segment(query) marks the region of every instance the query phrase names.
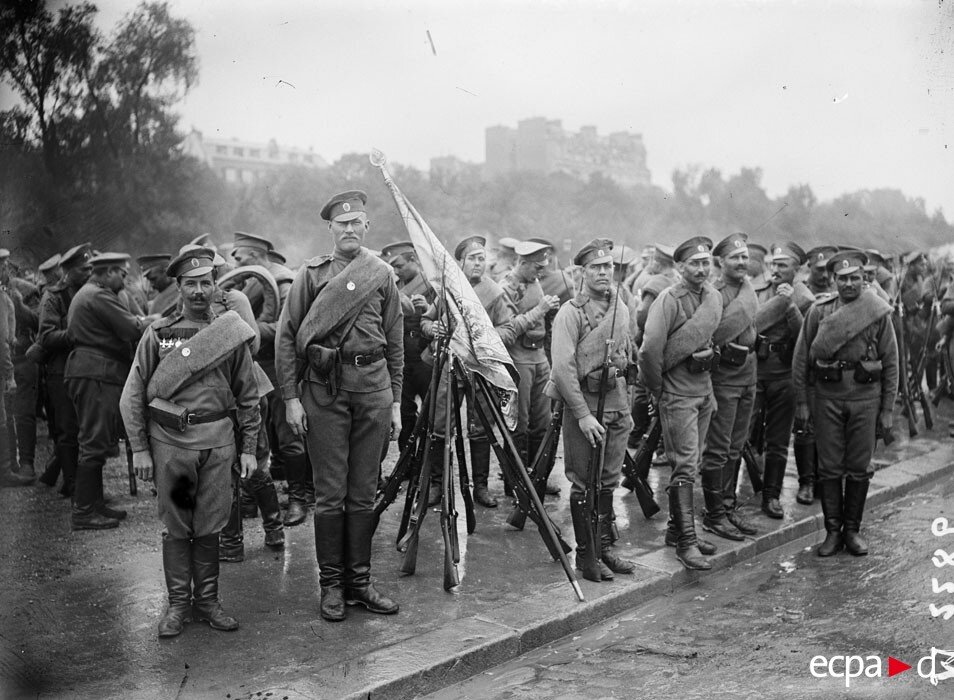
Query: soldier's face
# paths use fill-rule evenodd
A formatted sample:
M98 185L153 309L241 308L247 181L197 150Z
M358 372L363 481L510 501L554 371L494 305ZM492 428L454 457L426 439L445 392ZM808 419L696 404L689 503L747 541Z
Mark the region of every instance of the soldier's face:
M336 249L341 252L350 255L356 254L362 245L365 236L369 228L369 222L366 216L362 211L356 219L344 222L336 221L329 222L329 229L332 235Z
M419 268L416 262L409 260L403 255L398 255L391 264L399 280L406 283L412 280L419 272Z
M239 246L232 251L231 256L240 267L254 265L259 263L257 252L255 249L245 246Z
M177 281L178 288L184 309L194 314L203 315L208 311L215 285L213 274L210 272L200 276L190 277L180 277Z
M709 277L711 270L711 256L706 256L685 261L678 264L678 268L683 278L692 288L696 289L700 288Z
M771 280L774 285L785 284L792 285L797 270L795 261L791 258L787 257L778 257L773 259L770 266L772 275Z
M112 267L107 271L106 280L106 286L115 292L119 292L124 287L125 281L129 269L128 264L124 266L116 266Z
M486 254L484 250L476 250L464 256L461 262L462 270L469 281L474 284L481 280L486 267Z
M749 259L747 249L743 248L735 252L731 255L722 257L720 261L723 276L730 281L736 283L741 283L748 273Z
M828 273L825 266L811 265L809 274L811 282L817 284L824 284L828 278Z
M88 264L85 264L69 268L64 275L67 284L74 287L84 285L91 275L92 271L92 266Z
M613 274L613 264L610 262L602 263L590 263L583 267L583 277L584 283L593 294L600 295L604 295L609 291Z
M858 298L863 288L864 280L863 272L860 269L856 271L848 274L836 275L835 279L837 291L842 301L849 302Z
M525 282L532 282L538 279L543 270L546 268L546 262L535 262L525 258L520 258L514 269L521 280Z

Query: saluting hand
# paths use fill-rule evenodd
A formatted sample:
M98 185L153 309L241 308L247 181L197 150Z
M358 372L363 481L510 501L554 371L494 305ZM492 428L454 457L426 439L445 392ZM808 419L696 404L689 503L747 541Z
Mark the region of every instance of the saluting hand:
M299 398L292 398L285 401L286 420L292 431L296 436L304 438L308 430L307 417Z
M240 468L240 479L248 479L256 470L258 466L255 456L250 454L242 453L239 458Z
M139 479L145 481L153 481L154 477L154 465L151 454L148 450L133 453L133 462L134 472Z
M602 440L605 433L605 429L591 413L577 420L581 431L588 441L591 447L595 448Z

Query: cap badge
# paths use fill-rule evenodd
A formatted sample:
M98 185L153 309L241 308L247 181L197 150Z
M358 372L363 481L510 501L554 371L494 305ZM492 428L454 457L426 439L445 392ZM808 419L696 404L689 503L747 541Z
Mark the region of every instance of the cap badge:
M823 260L825 256L824 257L824 253L819 253L818 256L818 260Z
M706 252L706 249L704 245L701 244L697 246L697 250L700 252Z
M350 291L354 291L356 287L355 283L352 281L348 281L346 285L346 288Z
M742 242L738 239L734 241L734 245L737 249L738 248L742 247Z
M776 255L781 255L782 253L782 249L779 247L778 247L774 249L773 254Z
M351 208L351 206L349 202L345 202L342 204L342 208L344 212L350 212Z
M599 249L598 252L598 256L605 256L606 254L603 249Z
M846 259L847 260L843 260L842 265L843 268L846 268L850 266L850 264L848 260Z
M197 258L192 258L190 261L191 266L195 268L199 267L199 262Z

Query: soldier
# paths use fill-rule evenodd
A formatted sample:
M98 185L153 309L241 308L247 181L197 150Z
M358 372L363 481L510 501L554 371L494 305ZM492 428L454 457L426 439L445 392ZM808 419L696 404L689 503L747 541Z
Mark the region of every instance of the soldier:
M719 258L721 274L713 285L722 297L722 320L713 335L713 344L719 350L720 362L711 375L714 395L718 409L713 415L707 433L701 473L706 512L702 529L727 539L741 541L745 538L727 517L727 505L734 509L738 473L736 468L750 428L757 376L757 363L754 353L757 334L755 320L759 302L748 278L749 262L746 233L736 233L725 238L714 247L713 254Z
M821 295L827 295L833 291L831 279L827 271L827 262L838 250L837 246L823 245L811 249L805 254L808 264L808 277L805 283L807 287L816 298Z
M498 240L498 245L496 253L496 258L491 266L490 274L493 280L500 283L517 264L517 255L515 251L515 247L518 242L517 239L510 237L503 237Z
M135 259L149 291L150 298L147 305L147 313L162 316L170 315L174 310L180 298L176 286L166 273L167 268L172 259L170 254L161 253L140 256Z
M12 352L16 390L7 397L11 399L7 407L8 432L11 446L15 444L19 458L19 474L35 478L35 456L39 373L37 365L26 353L35 340L38 326L38 308L40 296L38 287L27 280L7 274L7 295L14 305L16 334Z
M882 286L881 280L885 278L879 275L879 271L887 272L883 266L886 263L884 257L876 249L869 249L864 251L868 261L863 267L864 281L866 288L871 290L886 302L892 303L893 299L889 294ZM894 281L889 272L887 279Z
M700 461L711 416L716 407L712 392L711 372L715 359L712 337L720 322L722 314L722 296L709 282L712 242L706 237L695 237L676 247L673 257L682 278L680 282L662 291L650 308L638 357L641 375L659 410L666 451L672 470L669 488L670 520L666 535L666 545L676 547L676 557L686 568L708 570L712 564L703 557L695 532L692 489ZM714 553L715 547L706 543L706 551Z
M54 486L62 470L63 482L60 492L64 497L72 497L73 493L79 452L78 443L79 426L76 411L68 393L64 374L68 356L74 345L67 331L68 312L75 296L88 280L92 270L89 243L84 243L67 250L61 257L60 266L62 273L61 280L47 289L41 301L37 342L41 348L44 361L48 396L55 417L54 426L55 461L50 463L39 480L50 487Z
M307 260L296 276L281 315L276 346L276 368L286 406L286 416L293 430L306 439L316 486L315 535L321 592L320 613L325 620L337 621L345 619L345 605L363 605L370 611L383 614L397 614L399 605L376 590L370 580L371 545L375 520L373 509L380 457L390 429L393 437L401 433L401 395L403 372L403 322L400 298L390 267L361 246L370 226L366 211L367 195L361 191L349 191L333 196L320 210L334 242L334 253Z
M768 250L760 244L748 241L746 244L749 252L749 258L748 275L753 288L761 287L764 283L766 279L765 260L768 254Z
M547 267L549 260L547 244L520 241L515 245L518 263L507 275L501 285L517 312L514 322L515 340L507 346L519 375L517 424L512 434L524 465L529 464L542 442L550 418L549 401L543 393L551 369L545 355L545 317L548 311L559 307L559 297L544 294L538 279L541 270ZM511 487L505 481L505 491L510 495Z
M455 248L455 257L486 311L494 328L506 346L514 341L513 319L514 309L500 286L484 274L486 265L486 239L482 236L471 236L461 241ZM491 447L481 422L476 419L475 408L468 403L468 432L473 488L473 501L487 508L497 508L498 502L488 491L489 468ZM443 336L447 331L440 319L441 309L439 300L437 304L432 305L421 318L421 329L425 338L433 339ZM446 374L442 374L438 391L438 411L432 431L443 431L443 412L447 408L441 398L446 395ZM436 469L438 484L443 473L443 462L437 458L431 465L432 475ZM433 455L443 454L443 441L434 440Z
M240 470L243 479L256 470L255 450L260 422L257 385L249 346L256 334L235 311L217 315L210 306L215 290L212 250L199 247L180 254L168 266L168 276L175 280L183 309L155 323L143 334L122 393L122 415L132 448L136 475L143 480L155 480L159 515L166 529L162 537L163 566L170 605L158 624L159 637L177 636L186 620L207 621L214 630L231 631L238 628L238 622L222 610L218 593L219 559L218 536L228 517L231 498L230 472L237 455L231 415L233 411L241 434Z
M891 306L876 295L863 290L863 267L867 260L862 251L845 251L832 256L827 269L834 275L837 295L817 301L809 311L796 348L793 375L797 403L796 416L801 421L813 421L816 431L819 468L819 486L827 536L817 551L819 556L832 556L844 546L852 555L867 555L868 545L859 533L869 482L873 472L871 462L877 430L891 430L899 377L897 344L890 316Z
M601 538L600 576L591 580L612 580L615 573L632 574L636 565L620 558L611 550L610 518L613 511L613 491L618 485L628 436L632 428L628 395L623 377L632 357L628 312L613 284L613 243L608 239L595 239L583 247L573 259L583 270L583 286L580 293L557 312L553 329L553 364L546 390L551 399L564 401L563 430L566 475L571 484L570 503L576 542L576 566L589 578L582 563L586 555L586 543L589 518L585 496L593 452L605 441L605 457L599 477L598 514ZM611 365L607 386L600 386L604 357L611 339ZM595 415L601 391L605 397L602 425Z
M16 316L14 303L8 294L7 285L9 278L8 258L10 254L7 249L0 248L0 431L7 432L6 396L13 393L17 387L14 375L14 363L11 355L16 338ZM34 478L16 473L12 468L14 457L11 447L15 444L4 436L0 441L0 486L25 486L33 483Z
M805 284L795 279L796 272L806 261L807 254L796 243L790 241L774 244L771 249L770 280L756 289L759 305L756 321L759 336L757 342L758 378L754 419L764 423L754 429L764 435L764 482L761 509L769 518L782 519L784 514L779 500L788 458L788 448L793 429L795 402L791 371L793 352L805 313L813 301L813 295ZM799 476L799 502L811 504L814 461L813 437L803 431L806 426L800 425L802 435L796 435L794 450ZM741 518L736 510L733 523L745 534L755 534L755 529Z
M546 245L548 249L549 262L547 267L543 269L538 277L544 295L554 296L558 297L560 306L574 297L574 284L569 275L558 267L556 255L556 249L553 243L545 239L539 238L532 238L528 241ZM551 349L552 323L556 313L555 308L546 314L545 319L546 334L545 341L545 350L547 361L551 362Z
M61 279L60 268L61 255L57 253L41 263L38 267L38 271L41 276L38 285L40 288L41 294L49 286L56 284Z
M121 303L118 295L129 269L129 256L121 253L102 253L89 259L92 271L89 281L78 291L69 308L67 323L67 333L73 347L66 362L65 375L67 389L78 419L78 438L79 448L71 522L72 530L115 528L126 515L125 511L111 508L104 503L102 471L110 450L116 446L119 415L119 398L131 364L131 344L139 339L143 331L157 316L135 317Z
M262 344L254 356L274 386L279 386L275 365L275 340L277 332L277 320L294 278L293 273L281 263L269 259L269 253L274 251L274 244L266 238L242 232L235 232L232 256L239 268L247 266L263 267L272 275L278 287L280 297L274 301L267 297L262 282L251 276L242 289L251 303ZM303 438L291 430L285 415L285 404L277 390L268 395L264 425L274 462L282 466L288 485L288 506L282 522L285 527L297 526L306 520L308 509L314 500L314 488ZM271 503L271 491L275 488L266 471L259 470L254 477L254 487L261 500Z

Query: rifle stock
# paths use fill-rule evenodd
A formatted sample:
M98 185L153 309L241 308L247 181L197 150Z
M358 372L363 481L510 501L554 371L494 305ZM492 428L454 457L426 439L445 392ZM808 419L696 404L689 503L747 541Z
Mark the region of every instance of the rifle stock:
M644 516L647 520L661 510L654 498L654 493L648 482L648 476L653 454L657 448L661 437L661 426L658 415L654 415L645 438L638 449L634 457L629 456L628 451L624 453L623 478L622 485L635 493Z
M541 443L530 470L530 475L541 502L544 497L545 486L554 466L564 411L564 403L559 401L553 411L544 438ZM506 523L519 530L524 528L527 516L528 502L524 503L517 499Z
M452 387L452 391L456 421L455 443L458 465L460 490L464 503L468 534L472 534L476 528L476 519L465 455L463 434L460 428L461 423L460 412L462 401L455 381Z
M447 385L445 393L445 408L444 442L441 511L440 520L444 551L443 587L446 591L460 584L456 565L459 555L455 555L456 523L456 513L454 508L453 479L453 443L456 437L453 433L454 429L454 405L451 385L454 381L452 364L447 363Z
M750 442L746 441L742 449L742 458L745 464L748 476L753 488L753 492L757 494L763 490L764 484L755 453Z

